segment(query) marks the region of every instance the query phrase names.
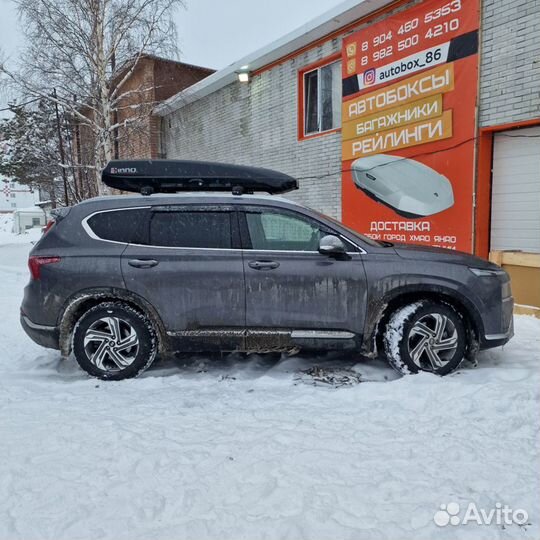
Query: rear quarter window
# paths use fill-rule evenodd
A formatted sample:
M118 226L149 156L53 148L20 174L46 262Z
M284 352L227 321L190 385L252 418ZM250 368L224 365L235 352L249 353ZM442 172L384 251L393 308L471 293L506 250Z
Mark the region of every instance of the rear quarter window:
M87 220L87 224L95 236L100 239L125 243L145 244L148 219L149 214L148 209L132 209L108 211L98 213L92 216Z

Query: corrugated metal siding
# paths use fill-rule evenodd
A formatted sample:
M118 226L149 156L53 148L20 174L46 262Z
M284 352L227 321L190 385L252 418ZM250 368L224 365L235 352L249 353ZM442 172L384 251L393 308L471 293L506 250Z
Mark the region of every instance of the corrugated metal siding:
M531 252L540 252L540 126L503 132L494 136L491 241L491 250L519 250Z

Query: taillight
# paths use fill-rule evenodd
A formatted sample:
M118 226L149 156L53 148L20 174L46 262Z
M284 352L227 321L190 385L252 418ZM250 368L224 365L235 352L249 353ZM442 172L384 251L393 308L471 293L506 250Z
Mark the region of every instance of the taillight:
M28 260L28 264L32 279L39 280L41 276L41 268L45 265L60 262L61 258L57 256L46 257L42 256L30 256Z
M53 226L56 222L57 221L53 218L49 220L46 225L43 229L43 234L47 233Z

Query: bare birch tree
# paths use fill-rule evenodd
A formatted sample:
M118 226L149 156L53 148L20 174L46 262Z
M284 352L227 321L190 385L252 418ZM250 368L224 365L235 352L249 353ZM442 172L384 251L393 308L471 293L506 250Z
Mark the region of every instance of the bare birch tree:
M144 55L177 56L177 36L173 18L175 10L183 5L183 0L12 0L17 4L27 44L16 69L0 61L0 74L27 96L38 97L56 104L80 126L91 133L92 145L90 163L85 164L85 170L91 169L93 180L101 193L103 189L99 180L100 171L113 156L118 128L137 130L142 121L151 113L153 92L144 87L144 80L137 88L128 83ZM129 101L138 103L135 111L121 115ZM131 99L137 93L138 100Z

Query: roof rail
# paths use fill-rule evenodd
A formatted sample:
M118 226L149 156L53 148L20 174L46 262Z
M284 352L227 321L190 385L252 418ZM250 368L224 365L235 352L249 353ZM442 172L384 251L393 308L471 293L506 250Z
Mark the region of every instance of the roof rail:
M102 173L102 180L107 186L121 190L149 195L156 193L174 193L184 191L227 191L237 195L245 193L264 192L272 194L284 193L298 188L298 183L295 179L283 173L267 169L255 167L202 161L168 160L114 160L109 162Z

